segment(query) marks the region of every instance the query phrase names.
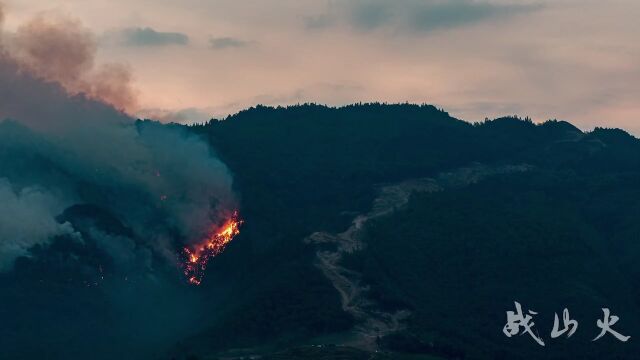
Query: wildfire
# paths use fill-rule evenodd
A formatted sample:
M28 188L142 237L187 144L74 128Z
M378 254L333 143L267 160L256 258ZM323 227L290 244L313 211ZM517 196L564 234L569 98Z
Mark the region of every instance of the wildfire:
M228 243L232 241L235 236L239 234L239 227L243 222L239 217L237 210L228 221L226 221L223 226L218 228L207 238L199 244L192 246L187 246L183 248L183 263L182 261L183 272L190 284L197 285L201 283L208 261L222 252Z

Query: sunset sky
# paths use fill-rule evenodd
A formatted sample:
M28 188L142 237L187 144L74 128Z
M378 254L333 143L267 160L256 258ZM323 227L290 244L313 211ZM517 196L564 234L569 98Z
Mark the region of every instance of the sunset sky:
M270 1L198 0L5 0L5 33L16 31L20 25L42 12L53 13L77 19L94 34L98 47L98 62L125 62L132 70L139 97L138 115L163 114L167 120L190 122L226 115L255 104L282 105L313 101L333 105L370 101L430 103L449 111L453 116L472 121L512 114L531 117L536 121L556 118L570 121L588 131L595 126L620 127L640 136L640 1L577 1L369 0L276 0Z

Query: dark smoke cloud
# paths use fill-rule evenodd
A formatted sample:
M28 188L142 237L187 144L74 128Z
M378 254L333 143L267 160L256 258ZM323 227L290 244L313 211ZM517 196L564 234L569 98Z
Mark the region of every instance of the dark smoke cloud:
M53 236L66 234L77 236L69 223L61 224L55 220L55 216L61 212L69 204L68 200L53 195L47 190L36 187L25 187L16 192L11 183L6 179L0 179L0 202L4 216L0 216L0 265L0 272L6 271L11 268L13 260L17 257L27 255L29 248L39 243L45 242Z
M47 81L41 77L28 71L10 54L6 48L0 48L0 118L13 118L34 128L42 130L63 130L82 122L92 121L97 123L108 122L116 122L121 123L130 121L129 117L104 103L90 100L86 94L81 93L72 96L58 83Z
M93 68L93 55L96 50L91 34L83 29L77 21L60 18L56 19L48 18L40 15L18 29L15 39L16 47L13 56L18 56L32 70L46 79L56 81L64 85L74 85L80 82L83 75Z
M188 287L178 265L178 252L185 244L201 240L235 205L231 177L225 165L213 155L207 145L184 128L147 121L137 121L120 110L132 107L131 73L121 65L96 66L94 37L76 21L39 16L14 33L0 36L0 288L3 325L0 329L0 344L4 358L93 359L133 358L160 358L163 350L193 331L200 323L206 308L200 293Z
M77 22L64 19L50 19L40 16L20 28L9 46L0 48L0 119L14 119L0 123L0 224L13 224L15 213L22 215L26 227L5 227L0 237L0 264L4 268L36 243L45 243L62 231L55 218L66 208L74 204L91 203L109 211L122 220L133 230L130 241L138 244L133 251L137 252L142 247L175 262L175 242L188 242L200 240L220 218L220 212L232 209L235 205L231 187L232 180L225 165L210 154L208 146L182 128L165 126L151 122L138 122L109 104L127 104L131 77L126 69L118 65L110 65L96 69L94 65L95 45L91 35ZM115 257L126 252L130 243L114 237L122 246L103 246L105 251ZM126 263L133 259L130 254L117 261ZM38 227L27 226L37 221L45 225ZM24 229L34 229L34 236ZM97 241L98 246L111 242Z
M96 67L95 58L97 46L94 36L77 21L58 16L50 16L40 15L18 28L15 36L11 38L10 44L12 56L22 68L43 79L56 82L62 85L69 94L83 94L91 98L105 102L119 109L131 112L135 110L137 105L136 94L132 87L132 77L128 68L120 64L107 64Z
M92 86L90 91L93 96L115 106L120 109L132 111L138 108L137 99L137 93L132 87L133 77L130 69L127 65L115 63L103 64L91 77L91 82Z

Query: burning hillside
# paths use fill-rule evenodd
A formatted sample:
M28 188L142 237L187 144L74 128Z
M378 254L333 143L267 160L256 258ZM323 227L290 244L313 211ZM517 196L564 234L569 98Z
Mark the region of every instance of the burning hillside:
M239 232L239 228L243 221L239 218L239 214L236 210L231 217L221 226L215 228L205 240L193 246L185 246L182 253L181 260L183 271L189 283L196 285L200 285L209 260L221 253Z
M138 121L127 113L135 99L115 99L109 95L131 96L129 76L102 76L102 65L113 68L110 64L99 64L96 58L97 41L95 36L78 22L64 17L43 14L19 27L13 35L0 32L0 162L0 202L4 206L0 214L0 239L11 239L0 243L0 272L11 270L19 257L31 257L35 245L46 249L62 237L80 243L85 251L78 261L91 258L92 251L105 255L118 273L125 277L132 273L157 277L156 271L166 265L175 266L176 244L171 241L177 237L186 241L178 245L178 255L186 245L190 261L184 268L192 283L199 282L208 259L220 253L237 232L237 215L232 216L234 224L228 232L224 230L228 224L224 209L235 209L237 205L231 184L233 180L225 164L212 153L208 145L185 128L165 126L154 121ZM87 205L98 210L85 213L86 223L59 222L64 211ZM103 213L128 227L125 233L114 231L122 226L99 226ZM3 17L0 1L0 23Z

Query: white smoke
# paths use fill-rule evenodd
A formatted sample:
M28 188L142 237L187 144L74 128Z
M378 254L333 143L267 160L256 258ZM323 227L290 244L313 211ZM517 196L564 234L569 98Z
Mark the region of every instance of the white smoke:
M44 190L36 187L27 187L16 192L7 179L0 179L0 271L5 271L11 268L16 257L27 255L28 249L35 245L47 242L52 236L73 233L73 229L68 223L60 224L54 219L68 204Z

